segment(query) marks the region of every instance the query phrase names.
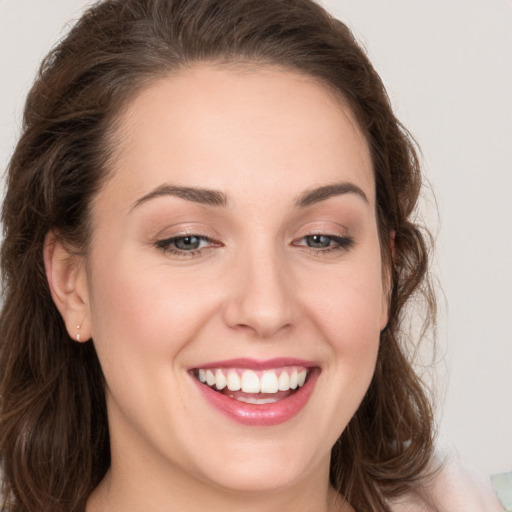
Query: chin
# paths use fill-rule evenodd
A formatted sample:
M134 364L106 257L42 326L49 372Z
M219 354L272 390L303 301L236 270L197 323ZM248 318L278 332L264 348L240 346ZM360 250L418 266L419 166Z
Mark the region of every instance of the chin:
M216 487L229 492L244 493L260 493L271 492L291 488L299 484L311 474L318 472L318 467L329 468L330 450L321 458L318 451L308 450L303 438L301 442L294 441L277 443L275 442L265 443L254 441L250 443L233 443L230 448L224 449L224 456L200 461L200 469L204 479Z
M295 468L285 463L263 460L252 460L242 466L244 467L227 467L211 473L215 474L208 475L210 483L216 487L228 492L239 493L256 493L258 494L277 491L292 487L298 484L305 476L305 472L304 468Z

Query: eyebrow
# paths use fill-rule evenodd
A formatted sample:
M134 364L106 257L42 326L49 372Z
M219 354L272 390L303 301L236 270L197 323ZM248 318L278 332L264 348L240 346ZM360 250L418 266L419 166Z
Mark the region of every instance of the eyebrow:
M362 198L365 202L369 204L369 201L366 195L362 189L354 184L349 182L343 182L323 186L307 191L306 191L299 196L295 202L295 206L300 208L309 206L325 200L335 196L350 194L354 194Z
M228 202L227 196L223 192L197 187L193 187L177 186L168 184L164 184L157 187L153 190L136 201L131 207L130 211L142 204L154 198L165 196L172 196L198 203L213 206L226 206Z
M134 202L130 210L131 211L140 205L154 198L166 196L173 196L193 202L212 206L223 207L227 206L228 202L228 196L222 192L215 190L198 187L193 187L179 186L168 184L162 184ZM295 207L302 208L321 202L335 196L350 194L354 194L360 197L367 203L369 203L368 198L361 188L352 183L345 182L323 186L304 192L294 201Z

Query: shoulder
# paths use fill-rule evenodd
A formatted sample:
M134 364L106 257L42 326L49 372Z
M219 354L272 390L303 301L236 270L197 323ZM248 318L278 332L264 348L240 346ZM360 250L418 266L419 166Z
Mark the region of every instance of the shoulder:
M449 455L442 458L437 457L435 464L440 468L429 476L424 478L418 487L418 492L413 495L407 496L398 502L392 503L390 508L394 512L453 512L457 511L472 512L500 512L504 510L499 501L490 480L477 471L464 466L455 455Z

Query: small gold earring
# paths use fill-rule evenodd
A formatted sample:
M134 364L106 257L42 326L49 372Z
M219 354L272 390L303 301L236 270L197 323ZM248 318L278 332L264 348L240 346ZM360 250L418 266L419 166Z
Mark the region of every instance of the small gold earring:
M80 332L77 332L76 337L76 341L79 342L80 342L81 338ZM79 331L81 328L83 321L82 322L82 323L76 326L76 329Z

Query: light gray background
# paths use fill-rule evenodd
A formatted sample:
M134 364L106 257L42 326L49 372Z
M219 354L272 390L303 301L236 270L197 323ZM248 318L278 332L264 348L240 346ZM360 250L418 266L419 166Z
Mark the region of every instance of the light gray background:
M439 329L439 352L443 357L440 364L438 415L442 442L455 447L463 461L487 474L512 470L512 63L512 0L324 0L323 4L349 25L365 47L385 83L398 116L420 142L426 173L437 197L440 223L431 196L424 204L431 227L438 232L437 272L444 291ZM77 18L87 0L0 0L0 168L4 170L18 135L23 102L40 60L65 31L66 24Z

